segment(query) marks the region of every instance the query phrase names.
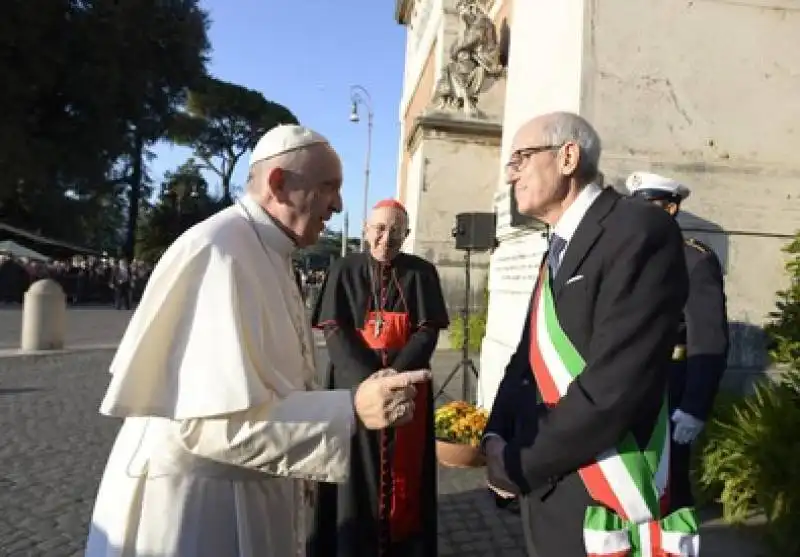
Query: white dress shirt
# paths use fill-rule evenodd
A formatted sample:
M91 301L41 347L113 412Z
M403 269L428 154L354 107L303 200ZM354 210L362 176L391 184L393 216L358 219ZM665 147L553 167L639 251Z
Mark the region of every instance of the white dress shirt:
M559 236L564 240L566 244L560 255L559 264L563 263L563 258L569 247L569 244L574 234L586 213L602 191L601 187L592 182L582 189L578 196L562 215L555 225L551 228L550 233Z

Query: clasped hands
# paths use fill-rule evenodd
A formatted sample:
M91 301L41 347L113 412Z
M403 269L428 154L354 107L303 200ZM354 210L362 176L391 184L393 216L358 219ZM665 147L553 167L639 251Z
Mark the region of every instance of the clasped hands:
M366 428L373 430L384 429L388 427L402 425L409 422L413 419L414 407L414 398L416 394L415 385L430 380L431 374L429 370L420 370L400 372L390 368L386 368L375 372L360 384L355 392L354 403L355 411L359 418Z

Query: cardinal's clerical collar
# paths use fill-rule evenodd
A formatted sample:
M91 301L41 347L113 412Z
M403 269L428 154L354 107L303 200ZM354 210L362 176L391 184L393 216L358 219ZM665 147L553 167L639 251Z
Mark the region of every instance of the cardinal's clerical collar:
M375 258L368 252L367 253L368 261L374 266L382 270L387 270L393 267L395 263L397 256L391 260L383 262L384 261L379 261Z
M264 209L253 199L248 195L244 195L238 200L245 212L245 217L251 219L260 238L265 244L275 250L283 256L288 256L296 249L296 245L294 241Z

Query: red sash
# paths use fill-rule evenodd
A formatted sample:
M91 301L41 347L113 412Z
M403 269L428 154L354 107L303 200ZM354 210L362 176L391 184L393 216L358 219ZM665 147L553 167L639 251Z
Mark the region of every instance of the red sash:
M394 447L392 463L389 468L388 439L387 431L381 431L380 454L381 463L380 498L379 516L382 521L388 520L390 540L395 541L403 540L422 531L420 497L423 462L420 454L426 442L428 414L428 395L429 383L417 384L414 418L409 424L394 428ZM383 366L388 365L386 351L400 349L406 345L411 331L409 315L403 312L368 311L363 328L358 331L369 347L382 352ZM391 495L388 510L384 495L385 489L390 489ZM402 291L397 285L405 310L407 308Z

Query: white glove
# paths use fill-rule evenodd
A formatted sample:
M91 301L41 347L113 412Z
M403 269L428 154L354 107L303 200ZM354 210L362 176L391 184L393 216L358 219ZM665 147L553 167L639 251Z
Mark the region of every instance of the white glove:
M673 412L671 419L675 424L673 434L673 441L679 444L688 444L694 441L704 426L704 422L678 409Z

